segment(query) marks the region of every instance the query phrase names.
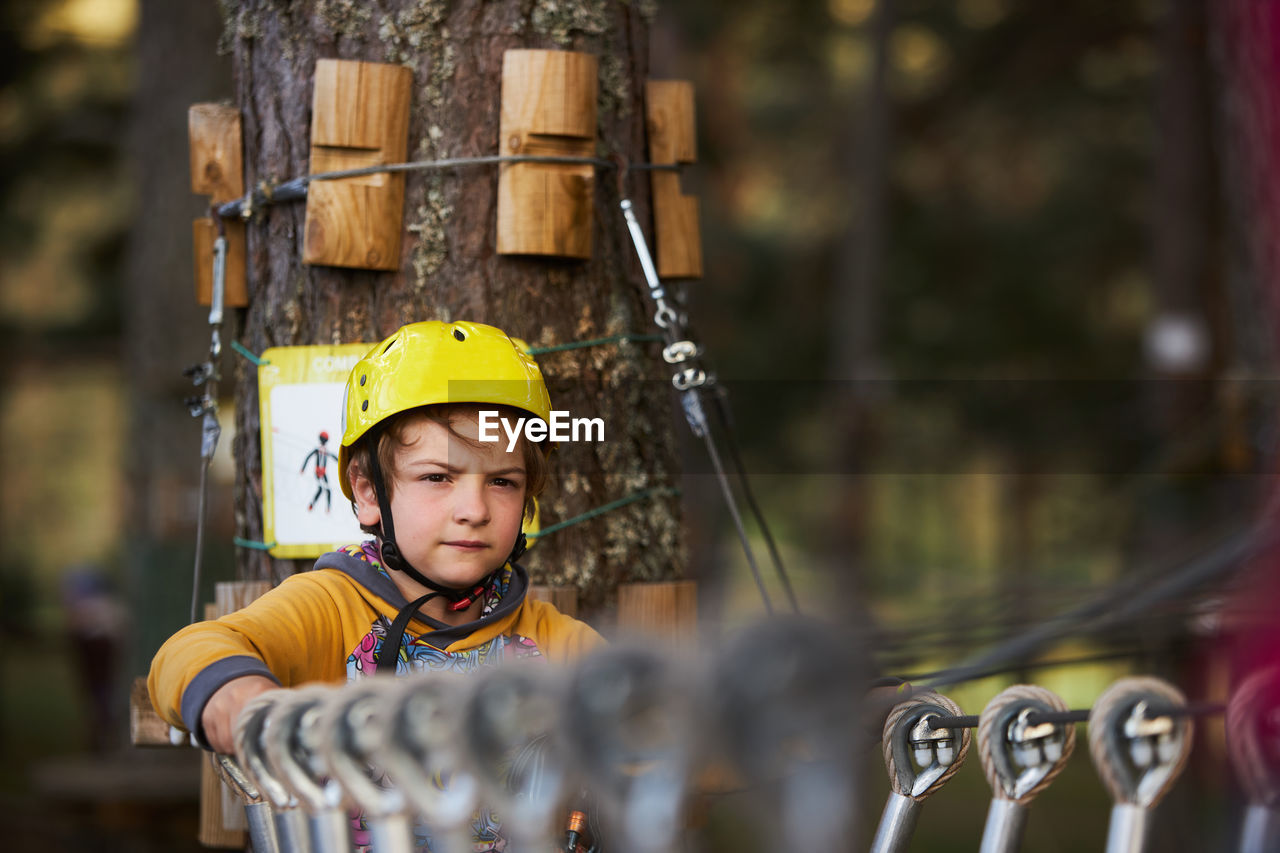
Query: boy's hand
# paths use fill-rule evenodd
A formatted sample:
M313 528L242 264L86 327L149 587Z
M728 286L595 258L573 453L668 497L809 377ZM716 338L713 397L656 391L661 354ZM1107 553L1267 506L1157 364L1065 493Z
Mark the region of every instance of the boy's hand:
M234 754L234 733L236 721L245 704L262 693L281 688L274 680L262 676L250 675L231 680L214 692L203 709L201 720L207 742L217 753Z

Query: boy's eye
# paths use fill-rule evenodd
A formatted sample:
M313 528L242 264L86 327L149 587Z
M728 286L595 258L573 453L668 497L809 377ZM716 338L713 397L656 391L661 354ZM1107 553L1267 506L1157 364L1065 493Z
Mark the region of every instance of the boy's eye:
M434 473L429 473L422 476L421 479L428 482L437 483L442 483L447 481L447 475L436 472Z
M493 484L500 487L518 487L519 484L515 481L507 478L499 477L492 480Z

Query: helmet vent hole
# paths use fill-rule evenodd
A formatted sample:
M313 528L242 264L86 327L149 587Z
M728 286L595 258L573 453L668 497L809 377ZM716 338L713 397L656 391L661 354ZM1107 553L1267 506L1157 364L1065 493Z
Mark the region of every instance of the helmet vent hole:
M389 341L382 351L382 355L386 353L398 342L398 338L395 338Z
M361 374L359 381L360 386L365 386L367 379L367 374Z
M362 402L361 411L367 411L369 405L369 401L367 399Z
M455 328L452 333L454 338L459 341L465 341L466 335L461 329Z

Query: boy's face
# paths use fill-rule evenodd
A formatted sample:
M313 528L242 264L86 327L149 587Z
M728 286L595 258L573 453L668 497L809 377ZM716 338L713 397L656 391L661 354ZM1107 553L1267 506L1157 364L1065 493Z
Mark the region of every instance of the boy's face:
M393 470L383 473L392 483L390 497L397 544L408 562L432 580L450 587L461 588L476 583L505 562L520 531L524 507L526 475L521 444L508 453L504 441L474 445L462 440L438 423L422 416L405 425L402 444L395 449ZM376 526L382 521L370 481L363 476L352 479L358 505L357 516L362 525ZM478 441L477 415L455 417L452 428L473 441Z

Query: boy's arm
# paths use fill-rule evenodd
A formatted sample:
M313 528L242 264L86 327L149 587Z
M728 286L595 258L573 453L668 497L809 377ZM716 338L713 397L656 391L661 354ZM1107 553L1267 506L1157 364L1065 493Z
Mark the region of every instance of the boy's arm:
M281 688L276 680L260 676L251 675L236 678L224 684L215 691L204 706L199 727L201 741L215 752L233 754L235 750L234 741L235 724L243 708L250 700L264 692Z
M530 620L529 627L517 626L517 631L523 634L527 631L534 637L545 656L550 660L557 663L572 662L606 642L602 636L586 623L562 613L549 603L530 599L525 602L525 618Z
M342 650L342 621L340 607L328 590L310 574L293 576L246 607L220 619L187 626L164 643L153 660L148 685L153 704L162 719L195 733L201 745L212 746L204 725L206 707L225 684L240 682L230 696L244 692L249 685L256 685L255 695L270 686L291 686L309 681L341 679L345 657ZM246 695L231 709L236 713L250 696ZM225 707L226 693L215 707Z

